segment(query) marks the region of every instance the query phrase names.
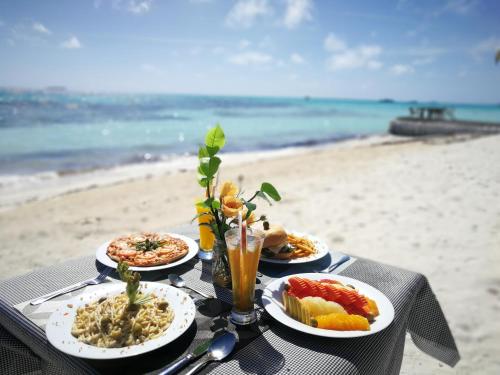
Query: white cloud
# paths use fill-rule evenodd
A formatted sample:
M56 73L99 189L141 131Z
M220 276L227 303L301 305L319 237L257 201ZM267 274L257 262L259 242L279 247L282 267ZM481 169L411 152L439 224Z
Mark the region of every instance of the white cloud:
M240 0L233 6L226 17L226 25L236 28L248 28L252 26L256 18L268 15L272 13L272 9L268 4L267 0Z
M33 30L39 33L49 35L53 33L42 24L37 22L34 22L32 26Z
M240 40L239 44L239 48L242 49L244 49L250 46L251 44L251 42L247 40L243 39L244 40Z
M469 14L477 5L479 1L477 0L447 0L445 4L436 10L431 14L435 17L437 17L447 13L450 13L463 16Z
M213 48L211 52L212 52L212 54L216 55L220 55L224 53L225 52L225 48L221 46L217 46Z
M115 9L124 11L129 12L133 14L139 15L147 13L151 10L153 4L153 0L112 0L112 7ZM101 6L102 2L101 0L94 0L94 6L97 10Z
M368 61L366 64L367 67L372 70L376 70L380 69L383 65L383 63L379 61L375 60L371 60L373 61Z
M233 64L240 65L263 65L271 63L273 61L273 57L267 54L262 53L257 51L250 51L241 53L233 55L229 58L229 62Z
M198 46L195 46L189 49L189 54L193 56L197 56L201 54L203 51L203 49L202 48Z
M411 65L397 64L395 65L393 65L390 69L391 72L396 75L400 75L414 73L415 69Z
M153 0L129 0L127 10L132 13L137 14L142 14L146 13L150 11L152 6Z
M286 0L286 9L284 18L283 22L286 27L290 29L294 28L301 24L302 22L307 21L312 19L312 14L311 14L313 3L312 5L312 0Z
M430 64L434 62L434 57L428 56L429 57L425 57L413 60L412 63L412 65L426 65Z
M82 48L82 44L80 42L77 37L73 36L67 40L62 42L61 45L62 48L69 49L77 49Z
M162 74L162 71L156 66L152 64L147 63L143 63L140 67L141 70L147 73L156 74L156 75L161 74Z
M324 43L324 47L327 51L332 52L343 50L346 48L346 44L342 39L338 38L335 34L331 33L330 32L325 39Z
M327 68L333 71L345 69L367 68L371 70L375 70L379 69L383 66L382 62L377 59L382 52L382 48L377 45L362 45L355 48L345 48L329 57L327 61Z
M477 0L448 0L443 10L445 12L451 12L456 14L463 15L468 14L477 4Z
M296 53L292 53L290 57L290 61L295 64L303 64L305 61L303 57L300 54Z

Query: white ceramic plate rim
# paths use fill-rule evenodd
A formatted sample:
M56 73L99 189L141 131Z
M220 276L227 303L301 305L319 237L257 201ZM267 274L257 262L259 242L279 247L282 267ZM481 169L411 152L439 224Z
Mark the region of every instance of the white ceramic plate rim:
M129 357L152 351L173 341L180 336L189 328L195 317L196 308L191 298L183 291L165 284L150 282L141 282L141 289L149 292L153 292L159 297L166 299L174 310L174 319L171 324L163 334L157 338L147 341L142 344L121 348L102 348L86 344L79 341L71 335L71 330L76 314L77 308L87 303L93 302L104 296L114 296L125 290L125 283L118 283L102 284L98 287L93 287L92 290L68 301L64 301L50 316L46 325L46 333L48 341L60 351L77 357L101 360Z
M182 240L186 242L189 248L188 253L182 258L174 262L168 264L156 266L146 267L131 266L129 269L135 271L153 271L165 269L174 267L184 263L188 261L198 254L198 246L194 240L188 237L179 234L171 233L164 233L171 236ZM96 252L96 259L101 263L109 267L116 269L118 263L112 259L107 255L107 249L111 241L107 241L98 248Z
M295 231L288 231L286 232L297 236L304 237L312 241L317 249L317 252L311 256L293 259L286 260L282 259L278 259L266 258L265 256L261 255L260 261L268 263L281 264L296 264L312 262L322 258L329 253L329 249L327 245L321 240L315 236Z
M363 282L347 277L338 275L310 273L302 273L304 274L289 275L273 281L265 289L262 296L262 301L265 308L271 316L285 325L296 330L310 334L319 336L335 338L351 338L372 335L384 329L391 323L394 318L394 309L392 304L386 296L377 289ZM325 279L330 279L337 280L345 284L350 284L359 290L360 293L376 301L380 314L370 326L370 331L338 331L315 328L302 323L290 317L285 311L281 298L285 282L292 276L296 276L314 280Z

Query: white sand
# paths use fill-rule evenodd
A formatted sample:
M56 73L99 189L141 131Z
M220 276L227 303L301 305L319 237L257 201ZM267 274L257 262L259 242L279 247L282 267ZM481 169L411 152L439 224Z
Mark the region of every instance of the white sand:
M453 370L422 353L408 339L402 370L402 374L496 374L500 373L500 240L500 136L473 139L439 139L431 141L404 141L396 144L370 141L352 142L341 146L315 149L295 155L284 155L238 166L223 164L223 177L236 179L239 174L245 175L244 188L251 194L261 181L270 181L281 191L284 201L270 208L263 202L259 204L259 213L266 213L271 219L323 238L333 247L346 252L420 272L427 276L448 319L463 358ZM188 223L193 214L193 199L201 193L192 170L183 173L153 174L149 177L105 187L98 187L31 203L0 213L0 264L1 278L9 277L73 257L93 254L97 245L119 234L139 230L162 230Z

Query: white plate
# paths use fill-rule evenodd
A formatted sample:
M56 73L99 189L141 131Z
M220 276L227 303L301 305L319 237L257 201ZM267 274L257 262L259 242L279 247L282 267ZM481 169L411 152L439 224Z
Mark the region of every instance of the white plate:
M165 233L171 236L185 241L189 248L187 254L182 258L174 262L167 264L157 266L145 267L132 266L128 269L135 271L154 271L163 269L170 268L177 266L186 262L193 258L198 252L198 246L195 241L188 237L179 234L169 233ZM118 263L112 259L107 255L107 248L111 241L108 241L99 247L96 252L96 257L99 262L109 267L116 269Z
M268 263L283 264L295 264L312 262L320 259L325 256L329 253L329 249L327 245L321 240L314 236L294 231L286 231L288 233L311 240L313 242L316 249L316 253L306 257L297 258L293 259L278 259L268 258L263 255L260 256L260 261Z
M375 288L363 282L347 277L337 275L310 273L305 273L301 274L291 275L276 280L269 284L263 292L262 299L265 308L271 316L285 325L291 328L310 334L320 336L336 338L346 338L366 336L379 332L388 326L394 318L394 309L391 303L385 295ZM292 318L286 313L282 300L282 294L285 283L289 278L295 276L313 280L326 279L330 279L337 280L345 284L351 284L362 294L374 300L377 304L380 313L374 322L370 324L370 331L339 331L316 328L302 323Z
M151 282L141 282L141 290L154 293L159 297L167 300L174 311L174 319L171 324L161 336L138 345L120 348L102 348L86 344L79 341L71 335L71 330L76 314L77 308L87 303L92 303L100 298L118 295L125 290L125 283L102 284L98 287L93 287L93 291L81 295L69 301L64 301L56 311L52 313L46 325L46 334L50 343L62 352L78 357L92 359L113 359L138 355L157 349L173 341L184 333L194 320L196 308L192 300L185 292L178 289L164 284Z

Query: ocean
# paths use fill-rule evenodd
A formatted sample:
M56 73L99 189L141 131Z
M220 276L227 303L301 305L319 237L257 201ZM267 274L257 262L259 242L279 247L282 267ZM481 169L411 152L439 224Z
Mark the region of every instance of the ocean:
M386 133L391 119L408 113L408 108L416 103L337 99L176 95L51 93L41 92L17 92L0 90L0 180L11 180L17 176L43 176L49 173L61 175L134 164L154 163L196 153L207 129L219 122L226 133L227 143L226 152L266 150L323 144L366 135ZM418 103L418 105L443 105L453 108L457 118L500 122L500 106L440 103Z

